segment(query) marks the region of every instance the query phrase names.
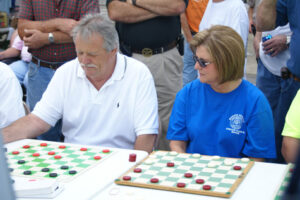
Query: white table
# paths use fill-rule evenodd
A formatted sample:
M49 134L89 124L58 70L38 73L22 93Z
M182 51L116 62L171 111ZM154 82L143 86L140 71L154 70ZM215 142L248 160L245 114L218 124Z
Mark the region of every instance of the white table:
M98 192L103 190L111 184L112 184L114 180L120 176L130 168L138 162L145 158L149 154L144 151L130 150L126 149L108 148L114 151L114 152L110 157L106 158L103 162L87 171L70 182L65 184L64 185L64 189L54 200L79 200L90 199L94 197ZM6 145L8 152L12 150L30 142L34 140L27 139L25 140L21 140L16 142L10 143ZM137 155L136 162L129 162L129 154L134 153ZM87 144L83 146L89 147ZM81 144L76 146L82 146Z
M271 200L276 192L278 187L281 183L283 177L287 169L287 165L266 163L260 162L256 162L245 178L231 197L230 199L239 200ZM218 200L222 199L223 200L228 198L213 197L201 195L188 194L184 193L175 192L134 187L117 185L113 183L103 191L99 191L98 194L93 197L94 200L98 199L105 200L170 200Z

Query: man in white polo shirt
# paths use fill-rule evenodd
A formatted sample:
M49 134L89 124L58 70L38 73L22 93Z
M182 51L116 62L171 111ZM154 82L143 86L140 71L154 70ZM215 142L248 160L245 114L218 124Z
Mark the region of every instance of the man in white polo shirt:
M90 15L81 20L79 24L73 29L73 37L77 54L77 58L65 64L57 70L41 99L36 106L32 113L3 130L4 140L8 142L24 138L33 138L48 130L50 127L55 125L56 121L62 118L63 124L62 130L65 137L65 142L123 148L144 150L150 152L152 151L156 136L158 132L158 117L157 98L153 79L148 69L145 65L138 61L118 53L118 36L113 24L104 17L98 14L96 15Z
M9 66L4 63L0 62L0 129L5 127L9 125L18 119L24 116L25 112L22 101L22 91L21 87L17 78Z

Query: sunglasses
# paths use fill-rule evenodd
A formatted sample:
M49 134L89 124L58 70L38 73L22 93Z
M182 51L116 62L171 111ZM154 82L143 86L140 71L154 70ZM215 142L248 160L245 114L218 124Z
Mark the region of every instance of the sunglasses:
M199 65L203 68L204 68L208 65L212 63L210 62L208 62L201 58L199 58L195 55L193 55L193 58L196 63L197 61Z

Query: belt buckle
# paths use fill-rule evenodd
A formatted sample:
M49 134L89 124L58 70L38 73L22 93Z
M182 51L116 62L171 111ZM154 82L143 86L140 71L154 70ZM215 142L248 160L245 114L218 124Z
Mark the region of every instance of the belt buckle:
M142 51L142 55L146 57L150 57L154 54L153 53L152 49L148 48L143 48Z

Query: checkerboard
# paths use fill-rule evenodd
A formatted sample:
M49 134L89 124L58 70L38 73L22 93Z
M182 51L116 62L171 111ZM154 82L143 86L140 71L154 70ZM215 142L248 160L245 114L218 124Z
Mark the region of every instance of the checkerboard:
M278 200L282 199L283 196L286 189L287 188L292 175L293 167L294 169L294 164L289 163L283 177L282 181L278 187L274 196L274 200Z
M174 152L160 151L155 151L144 160L132 168L127 172L114 182L118 184L142 187L174 191L197 194L225 197L230 197L251 168L253 166L254 162L247 158L241 159L218 157L220 156L208 156L197 154L178 153Z
M64 143L52 142L45 142L37 140L29 143L23 146L12 151L7 152L7 156L10 170L12 176L22 176L36 178L51 178L61 182L68 182L79 176L85 171L104 161L108 157L114 153L111 149L95 148L87 147L76 145ZM48 171L41 171L47 167ZM31 173L25 176L26 171ZM52 177L53 174L56 174L56 177ZM20 164L20 161L25 162Z

